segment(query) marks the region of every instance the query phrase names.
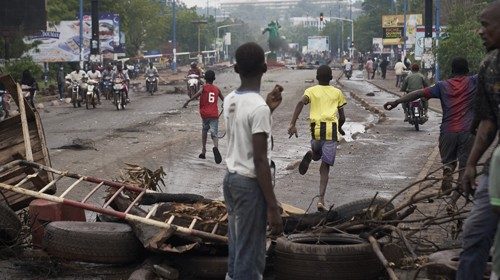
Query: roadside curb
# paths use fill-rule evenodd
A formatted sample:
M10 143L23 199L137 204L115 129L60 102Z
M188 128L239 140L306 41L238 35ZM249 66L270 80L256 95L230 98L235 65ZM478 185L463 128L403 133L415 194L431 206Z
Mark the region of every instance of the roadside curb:
M403 97L404 95L400 93L395 92L377 84L372 82L373 81L366 80L365 81L374 86L388 93L395 95L399 97ZM442 114L442 112L441 108L429 104L429 110L431 110L437 113Z

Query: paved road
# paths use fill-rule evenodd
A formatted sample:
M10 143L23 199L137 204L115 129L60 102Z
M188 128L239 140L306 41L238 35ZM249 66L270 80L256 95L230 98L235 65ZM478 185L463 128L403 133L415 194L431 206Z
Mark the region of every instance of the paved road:
M108 102L96 110L74 109L66 105L62 107L47 107L49 112L42 115L54 167L62 169L67 169L106 178L116 178L120 167L126 162L139 164L151 168L164 167L167 173L165 192L194 192L213 198L222 198L220 185L225 171L224 165L216 165L210 152L205 161L196 158L200 150L200 121L197 111L197 105L195 101L186 109L180 109L187 96L178 94L160 94L149 96L142 92L135 92L131 94L132 104L124 111L116 111ZM330 182L327 194L327 202L338 204L363 196L370 196L378 191L388 196L416 176L437 141L438 125L438 116L431 113L431 120L422 127L422 131L416 132L413 127L401 121L401 111L388 112L388 120L357 136L355 141L340 143L336 164L330 173ZM283 105L273 114L275 149L273 156L278 165L276 191L281 200L306 208L316 194L319 182L318 163L313 163L308 173L302 177L296 170L285 170L286 166L295 164L306 151L309 143L308 122L308 108L304 109L298 124L300 137L289 139L286 132L293 110L305 88L314 84L305 82L315 77L315 70L276 70L267 72L263 79L262 91L267 92L278 82L285 87ZM353 133L363 129L362 125L377 121L377 117L365 110L349 97L346 114ZM238 85L238 76L229 70L217 75L216 84L227 94ZM95 150L80 151L57 149L61 146L71 144L76 138L93 140ZM363 81L345 81L345 91L356 91L362 96L377 89ZM380 106L393 95L377 91L374 97L365 97L369 101ZM221 139L221 153L225 155L226 139Z

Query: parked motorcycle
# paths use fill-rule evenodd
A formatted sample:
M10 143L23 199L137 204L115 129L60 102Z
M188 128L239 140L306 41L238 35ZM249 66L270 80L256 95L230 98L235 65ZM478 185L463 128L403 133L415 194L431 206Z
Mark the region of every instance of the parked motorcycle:
M187 79L188 91L188 95L190 98L195 95L198 91L200 86L199 77L199 76L195 74L191 74L187 76L188 80Z
M408 111L409 115L409 123L414 126L416 131L419 131L419 125L420 125L424 124L427 120L427 118L424 114L423 104L421 100L417 98L417 100L410 102Z
M90 109L89 108L91 105L94 109L96 107L97 101L97 93L98 87L97 89L98 82L94 80L90 79L86 82L86 109Z
M146 78L146 88L147 92L149 92L152 96L155 91L157 91L158 81L156 75L152 74L148 74L148 75Z
M111 77L107 76L103 78L103 94L106 100L112 99L111 98L111 96L113 92L113 84L111 80Z
M114 99L114 103L117 109L117 110L121 110L125 109L126 103L126 89L125 82L123 79L117 78L113 81L113 89L114 93L113 95Z

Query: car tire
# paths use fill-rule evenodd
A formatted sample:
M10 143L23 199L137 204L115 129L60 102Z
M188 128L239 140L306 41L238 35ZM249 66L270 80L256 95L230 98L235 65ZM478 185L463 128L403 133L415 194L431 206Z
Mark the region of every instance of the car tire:
M45 229L43 244L44 249L52 256L67 260L96 263L115 264L120 264L135 262L142 253L142 246L138 239L136 238L132 229L129 225L120 223L57 221L48 224Z
M282 237L278 238L275 250L276 255L275 270L277 280L288 280L311 279L320 280L324 279L365 280L376 279L383 275L383 267L368 242L354 235L344 234L324 234L320 235L308 234L295 234L287 237Z
M367 198L353 201L349 203L338 206L333 208L333 211L337 212L339 218L335 223L342 223L348 221L352 219L361 213L369 207L377 206L386 204L389 200L389 199L381 197L374 198ZM392 203L388 203L384 210L386 212L390 211L394 209L394 205ZM395 219L397 216L396 212L387 219L390 220Z
M18 216L6 203L0 202L0 244L11 244L15 242L19 236L22 228L22 224Z

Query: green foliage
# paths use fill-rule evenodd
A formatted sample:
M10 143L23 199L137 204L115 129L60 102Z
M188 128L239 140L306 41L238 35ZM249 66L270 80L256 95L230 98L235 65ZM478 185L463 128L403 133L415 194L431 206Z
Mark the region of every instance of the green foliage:
M441 41L437 49L438 60L441 68L443 78L447 78L451 76L451 62L454 57L460 56L465 58L468 60L471 73L477 73L481 61L484 56L485 51L480 38L477 34L477 31L480 25L477 19L482 8L477 6L477 9L469 9L458 5L454 10L452 10L449 24L447 32L449 36Z
M12 76L16 81L20 81L22 74L23 71L27 69L30 70L33 75L34 78L38 80L41 76L42 75L42 71L41 67L37 64L30 58L25 57L20 59L7 61L5 65L5 73L8 74L12 75Z

